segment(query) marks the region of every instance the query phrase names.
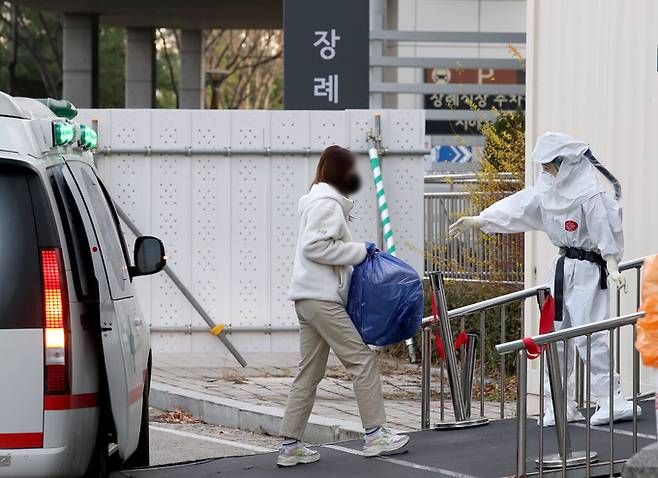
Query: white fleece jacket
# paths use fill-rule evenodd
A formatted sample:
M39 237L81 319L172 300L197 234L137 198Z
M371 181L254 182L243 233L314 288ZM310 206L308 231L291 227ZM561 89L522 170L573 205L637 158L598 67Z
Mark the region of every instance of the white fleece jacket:
M347 223L350 212L353 207L353 201L341 195L337 190L327 183L320 183L312 186L311 190L299 200L298 211L301 217L293 270L292 282L289 297L293 301L305 299L325 300L346 305L352 271L352 266L362 262L366 256L366 245L362 242L353 242Z

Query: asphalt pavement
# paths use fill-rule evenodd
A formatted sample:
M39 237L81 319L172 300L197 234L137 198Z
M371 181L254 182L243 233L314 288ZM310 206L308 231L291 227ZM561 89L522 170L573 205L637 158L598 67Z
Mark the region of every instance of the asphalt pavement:
M192 417L188 414L182 411L165 413L152 408L150 412L151 419L150 426L150 461L153 466L207 459L212 458L268 453L278 448L281 439L276 437L202 423Z
M240 442L232 435L233 443L205 441L191 436L186 444L186 435L163 436L155 435L153 446L158 447L158 440L165 439L168 446L188 449L207 444L211 449L203 452L206 457L198 461L124 471L116 475L116 478L170 478L177 477L198 478L229 476L233 478L269 478L273 476L310 476L324 478L358 476L362 478L380 478L404 476L408 478L430 476L461 478L507 477L515 475L516 419L491 421L487 426L470 429L414 432L406 453L372 459L363 458L361 450L362 440L318 446L323 458L317 463L278 470L275 465L276 453L257 453L253 443L249 443L251 449L245 449L245 442ZM607 427L593 427L591 433L591 448L598 452L599 461L592 466L592 476L608 475L610 432ZM632 423L617 423L614 428L614 473L620 472L621 462L632 456ZM655 442L654 400L642 402L643 414L638 422L639 434L638 445L642 447ZM529 420L527 430L528 439L527 472L536 471L534 460L538 454L539 429L534 421ZM573 450L583 449L586 442L585 428L580 424L569 425ZM558 451L554 428L546 428L544 432L544 453L549 454ZM207 459L214 444L217 457L222 453L237 453L244 455ZM244 453L256 453L247 457Z

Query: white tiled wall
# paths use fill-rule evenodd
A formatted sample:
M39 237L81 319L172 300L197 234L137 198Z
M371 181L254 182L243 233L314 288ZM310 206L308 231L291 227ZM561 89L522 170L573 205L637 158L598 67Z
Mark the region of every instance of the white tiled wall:
M81 110L77 121L98 126L101 150L110 150L110 155L97 154L96 164L115 201L144 233L158 235L165 243L169 263L215 320L234 326L295 326L297 322L292 305L287 297L298 225L297 200L308 190L321 149L332 144L346 145L357 151L366 150L365 133L373 124L373 112L365 110L323 112L293 111ZM423 226L423 161L421 155L388 156L381 162L399 256L422 272ZM204 326L203 321L163 273L151 278L136 279L143 309L153 326ZM382 111L383 145L393 150L416 151L423 147L424 113L411 110ZM365 187L355 198L353 233L355 240L375 241L379 221L368 155L361 153L359 165ZM221 343L207 333L153 332L154 350L182 352L222 352ZM234 333L230 337L241 351L297 350L296 334ZM290 151L290 155L265 155L266 148ZM235 152L242 150L250 154L211 154L207 152L228 150ZM135 239L126 233L130 246Z

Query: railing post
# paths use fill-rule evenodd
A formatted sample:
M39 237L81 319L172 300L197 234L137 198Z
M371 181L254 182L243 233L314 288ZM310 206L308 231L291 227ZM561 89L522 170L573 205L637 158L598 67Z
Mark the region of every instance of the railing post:
M422 328L421 355L421 398L422 402L421 407L421 430L429 429L430 425L431 381L430 383L431 365L431 327L427 326Z
M517 356L517 443L516 466L516 474L517 478L526 477L526 466L527 454L526 450L527 442L527 358L525 350L520 350Z
M572 452L567 419L568 392L567 388L568 352L567 341L565 341L564 349L565 353L564 368L564 377L560 366L558 349L556 341L547 345L544 350L551 394L556 432L558 453L541 459L542 466L547 469L556 468L580 465L597 460L597 452L589 451L590 461L587 460L587 451ZM548 294L548 290L540 290L537 294L540 308ZM540 459L535 462L539 465ZM539 411L543 414L544 410Z
M461 421L465 420L464 401L458 371L452 331L447 312L447 306L445 296L445 290L442 276L440 272L434 272L429 275L430 282L437 306L438 318L438 325L439 333L443 346L454 412L456 421Z
M488 419L484 417L480 417L476 419L469 419L465 407L464 388L462 388L454 345L454 341L448 313L445 291L442 274L439 272L433 272L429 274L430 283L437 307L438 319L438 332L443 344L445 359L445 364L447 371L455 418L455 422L441 422L436 425L435 429L463 428L484 425L488 423ZM469 395L472 393L472 388L467 391ZM468 401L470 404L470 397Z
M558 445L558 450L564 451L564 456L569 460L572 454L569 434L565 426L566 421L565 416L567 412L565 406L564 393L566 393L562 386L562 378L557 347L557 343L552 343L546 347L546 358L548 370L548 375L552 401ZM552 457L548 457L544 462L547 467L551 466ZM561 462L562 453L560 452L558 457Z
M478 336L475 334L468 334L468 342L465 348L465 359L463 363L461 382L464 401L465 418L470 418L471 414L472 391L477 345Z

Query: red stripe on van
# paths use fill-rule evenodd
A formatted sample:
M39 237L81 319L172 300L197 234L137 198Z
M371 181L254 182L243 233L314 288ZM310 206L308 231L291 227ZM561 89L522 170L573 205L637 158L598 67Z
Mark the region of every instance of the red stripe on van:
M36 448L41 448L43 445L43 433L39 432L40 433L16 433L0 434L0 449L13 449Z
M132 404L142 399L144 386L142 383L135 388L129 391L128 396L128 404Z
M46 395L44 398L44 410L67 410L85 408L94 408L98 406L98 397L97 393L84 393L86 394L64 395Z

